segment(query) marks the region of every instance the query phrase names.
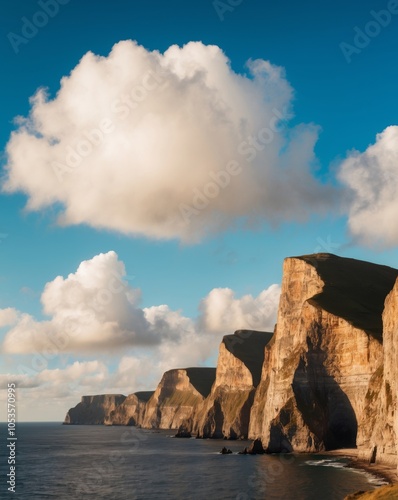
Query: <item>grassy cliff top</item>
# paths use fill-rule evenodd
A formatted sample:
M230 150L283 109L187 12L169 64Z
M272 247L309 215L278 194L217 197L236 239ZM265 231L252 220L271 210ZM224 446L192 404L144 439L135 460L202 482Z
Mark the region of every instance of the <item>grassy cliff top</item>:
M310 299L309 302L324 309L329 312L344 319L354 326L362 330L382 342L382 316L385 298L392 289L398 276L398 270L385 266L354 259L339 257L332 254L321 253L317 254L300 256L295 258L303 260L314 267L325 284L323 291Z
M223 337L223 342L228 350L236 357L241 360L250 371L253 379L253 385L256 387L260 381L263 362L264 360L264 349L273 336L273 333L248 330L238 330L232 335L227 335Z

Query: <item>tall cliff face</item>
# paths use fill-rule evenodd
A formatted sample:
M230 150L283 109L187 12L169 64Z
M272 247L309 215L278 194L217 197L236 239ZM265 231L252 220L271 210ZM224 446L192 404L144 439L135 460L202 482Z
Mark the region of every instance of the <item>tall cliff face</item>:
M368 404L366 396L370 385L374 382L374 376L383 361L382 334L382 313L386 296L391 291L398 274L394 269L351 259L346 259L328 254L314 255L286 259L284 263L282 290L274 339L266 348L261 380L255 398L251 413L249 435L253 438L260 438L268 451L313 451L356 446L359 421L361 425L359 439L364 440L371 434L370 424L363 421Z
M244 330L240 330L231 335L225 336L220 346L215 381L210 394L202 404L197 407L190 421L185 423L186 427L196 433L198 437L226 438L247 438L249 425L250 411L253 402L255 387L259 384L264 357L264 348L272 338L272 333Z
M143 423L147 401L154 395L154 391L148 391L146 392L138 392L128 395L126 399L117 406L113 410L109 412L104 421L104 425L130 425L139 426Z
M394 464L398 465L398 279L393 289L387 298L385 310L383 316L383 323L384 329L383 333L384 339L384 388L383 392L387 417L386 424L392 428L395 446L395 459ZM386 446L385 454L390 453L387 441Z
M116 409L121 404L125 401L126 396L119 394L106 395L82 396L81 402L69 410L63 424L96 425L104 424L110 413Z
M398 443L398 407L397 403L398 391L398 280L393 289L387 297L383 314L383 359L372 378L366 397L367 407L360 425L358 444L361 458L374 462L381 461L393 465L397 465Z
M147 428L174 429L178 429L182 423L190 418L194 409L204 400L209 393L215 378L215 368L189 368L185 369L175 369L165 372L156 390L146 405L145 416L142 423L142 427Z

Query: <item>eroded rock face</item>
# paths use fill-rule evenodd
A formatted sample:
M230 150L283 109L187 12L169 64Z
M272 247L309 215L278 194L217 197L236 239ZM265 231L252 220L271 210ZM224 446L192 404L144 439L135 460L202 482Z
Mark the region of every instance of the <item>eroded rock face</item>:
M121 404L125 401L126 396L119 394L103 394L105 395L82 396L81 402L69 410L65 418L64 424L91 425L97 425L104 424L110 413L116 409Z
M386 426L392 426L395 445L395 463L398 467L398 280L392 291L387 298L383 317L384 333L384 391L383 391L387 418L386 419ZM390 450L386 448L385 454L389 454Z
M154 391L149 391L147 392L138 392L128 395L126 399L117 406L116 406L114 410L110 411L104 421L104 425L128 425L139 426L142 424L145 414L146 404L154 393Z
M215 378L215 368L188 368L184 369L175 369L165 372L157 388L152 396L149 400L146 406L145 416L142 423L142 427L148 428L167 429L178 429L184 421L189 420L194 410L206 397L209 393Z
M397 466L398 428L397 395L398 387L398 281L394 287L386 299L383 315L383 359L372 378L366 397L368 404L360 425L360 430L358 442L360 457L371 462L382 462Z
M231 335L224 336L220 346L215 381L210 394L203 403L196 408L189 423L185 423L186 427L191 429L199 437L223 438L224 437L232 439L241 438L247 438L249 426L250 412L253 401L255 389L260 380L262 367L264 359L264 348L272 338L272 333L244 330L240 330Z
M358 424L363 421L366 410L369 385L374 383L374 375L383 361L382 334L382 313L386 296L391 291L398 274L394 269L351 259L346 259L328 254L314 255L286 259L284 263L282 290L274 339L266 348L261 381L257 389L251 413L249 436L254 439L260 438L265 448L272 452L297 450L308 452L355 446L358 432ZM360 431L362 441L371 429L362 426Z

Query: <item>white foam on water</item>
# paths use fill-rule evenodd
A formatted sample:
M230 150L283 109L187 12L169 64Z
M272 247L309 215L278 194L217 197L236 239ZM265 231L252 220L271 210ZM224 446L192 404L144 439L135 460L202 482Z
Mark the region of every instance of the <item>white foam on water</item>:
M305 462L302 466L308 465L313 466L333 467L338 469L345 468L352 472L364 475L369 483L375 486L382 486L390 483L380 476L378 476L370 473L364 470L359 468L347 467L347 463L337 461L333 459L322 459L318 460L309 460Z
M318 466L331 467L338 468L342 468L346 467L346 463L337 461L333 459L324 459L320 460L310 460L306 461L303 465Z
M390 483L383 478L379 476L377 476L362 469L356 469L352 468L351 470L356 473L362 474L363 475L367 478L368 482L376 486L382 486L390 484Z

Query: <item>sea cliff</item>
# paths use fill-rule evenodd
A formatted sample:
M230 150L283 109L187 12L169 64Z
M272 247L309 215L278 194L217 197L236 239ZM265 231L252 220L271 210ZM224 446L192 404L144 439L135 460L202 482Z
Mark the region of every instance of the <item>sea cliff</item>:
M184 369L173 369L165 372L160 382L153 395L147 403L144 417L141 425L145 428L174 429L178 429L184 421L190 418L195 408L202 403L209 393L215 378L215 368L188 368Z
M121 404L125 401L126 396L119 394L104 394L102 395L82 396L81 402L67 412L64 422L64 424L73 425L100 425L105 423L110 413L116 409Z
M129 395L118 405L108 413L104 420L105 425L130 425L136 426L141 425L144 417L147 402L152 396L154 392L152 391L148 391L146 392L137 392Z

